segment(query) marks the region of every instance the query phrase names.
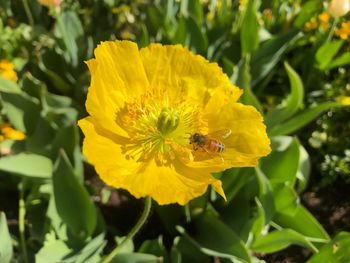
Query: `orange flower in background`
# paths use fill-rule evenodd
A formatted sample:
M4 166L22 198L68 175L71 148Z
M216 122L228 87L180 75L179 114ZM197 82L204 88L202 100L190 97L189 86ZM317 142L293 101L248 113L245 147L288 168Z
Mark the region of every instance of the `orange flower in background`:
M329 13L325 12L321 13L318 17L318 19L320 23L320 25L324 31L327 31L329 28L329 23L330 17Z
M350 21L346 21L341 24L341 28L336 30L335 32L335 36L336 35L343 39L348 39L350 34Z
M271 151L262 116L254 107L237 102L243 91L232 84L216 63L210 63L201 56L195 55L180 45L167 45L153 44L139 50L135 43L128 41L108 41L100 44L95 50L95 58L87 61L92 77L86 103L87 112L91 115L78 122L84 134L83 152L89 161L94 165L97 172L106 183L117 188L126 189L137 198L150 196L160 204L178 203L184 205L192 199L201 195L207 190L208 185L212 185L219 194L225 197L220 181L211 175L215 172L219 172L232 167L255 166L260 157L268 155Z
M1 76L6 79L11 80L15 82L17 81L18 77L17 78L17 74L14 70L14 67L12 63L9 61L5 59L1 59L3 60L0 60L0 76Z
M25 139L26 135L21 132L12 128L10 124L6 123L2 123L4 124L0 124L0 143L5 140L7 139L12 140L21 140Z
M40 4L41 4L50 8L59 7L62 1L63 0L38 0Z

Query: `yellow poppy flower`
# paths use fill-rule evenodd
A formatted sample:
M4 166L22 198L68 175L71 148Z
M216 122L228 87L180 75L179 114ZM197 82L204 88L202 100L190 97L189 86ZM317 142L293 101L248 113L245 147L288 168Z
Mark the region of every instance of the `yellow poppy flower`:
M330 17L329 13L325 12L322 12L318 17L320 24L323 30L326 31L329 29L329 23Z
M210 63L199 55L195 55L180 45L167 45L153 44L139 50L135 43L128 41L108 41L100 44L95 50L95 58L87 62L92 77L86 103L86 109L90 115L78 122L84 134L83 152L89 161L94 165L97 172L106 183L117 188L126 189L137 198L150 196L160 204L178 203L183 205L192 199L203 194L210 184L221 196L225 197L220 181L210 174L232 167L255 166L259 158L270 153L270 142L265 130L262 117L254 107L238 103L242 90L231 84L229 79L222 71L216 63ZM193 140L196 133L207 141L205 145L202 140Z
M345 106L350 106L350 98L349 96L345 96L344 95L336 97L336 101L341 104Z
M336 30L335 33L335 34L341 38L346 40L346 38L347 40L350 34L350 21L346 21L341 24L341 28Z
M1 142L7 139L14 140L22 140L25 138L25 134L24 134L21 132L12 128L9 124L5 123L1 124L0 125L0 142Z
M3 60L0 60L0 76L1 76L6 79L11 80L16 82L18 78L16 72L14 71L14 67L12 63L9 61L5 59L1 59Z

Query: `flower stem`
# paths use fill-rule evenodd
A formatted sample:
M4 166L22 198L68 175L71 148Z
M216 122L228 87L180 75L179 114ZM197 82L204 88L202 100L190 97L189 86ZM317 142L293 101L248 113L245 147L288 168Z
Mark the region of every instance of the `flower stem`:
M29 22L30 26L32 26L33 28L34 24L34 20L29 6L27 0L22 0L23 6Z
M339 20L338 18L335 18L331 26L331 30L330 28L327 38L327 42L329 42L332 38L337 24Z
M138 221L135 225L130 231L120 244L115 247L108 256L104 258L101 262L102 263L108 263L117 255L120 250L124 245L126 243L135 236L135 235L140 229L144 224L149 215L151 207L152 201L151 197L148 195L145 199L145 204L144 209L141 216Z
M25 263L27 263L29 262L25 238L25 220L26 210L24 198L25 185L25 181L23 180L19 185L19 226L20 240L20 244L22 252L23 259Z

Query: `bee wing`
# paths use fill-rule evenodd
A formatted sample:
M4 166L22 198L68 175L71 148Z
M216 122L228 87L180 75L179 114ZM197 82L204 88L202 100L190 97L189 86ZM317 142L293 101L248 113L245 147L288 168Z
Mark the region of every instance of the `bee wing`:
M211 138L220 139L227 139L232 133L231 129L221 129L223 130L219 130L209 133L207 136Z

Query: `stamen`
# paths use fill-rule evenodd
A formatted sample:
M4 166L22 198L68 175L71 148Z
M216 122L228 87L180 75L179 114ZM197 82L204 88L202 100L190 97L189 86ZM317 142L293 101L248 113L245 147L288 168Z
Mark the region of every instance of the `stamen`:
M188 103L185 96L182 96L180 101L177 97L173 102L159 90L147 93L143 96L128 103L116 113L116 123L128 132L130 138L129 142L121 147L127 158L137 161L145 161L151 158L155 159L158 165L166 166L175 158L179 157L190 162L194 160L192 152L192 148L189 144L189 135L202 130L202 124L199 106Z

